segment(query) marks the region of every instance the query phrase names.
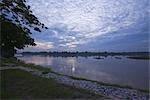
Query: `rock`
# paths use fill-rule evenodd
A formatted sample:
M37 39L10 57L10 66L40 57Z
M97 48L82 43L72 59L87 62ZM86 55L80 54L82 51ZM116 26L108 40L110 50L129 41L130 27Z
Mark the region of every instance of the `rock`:
M54 79L59 83L71 86L84 89L89 90L94 93L96 94L100 94L101 96L101 94L109 97L113 99L124 99L139 100L148 100L148 94L145 94L139 91L131 89L120 88L116 87L101 85L94 82L82 80L76 80L69 77L56 74L52 73L45 74L41 74L43 73L36 70L34 71L30 71L31 73L41 76L41 77L52 78Z

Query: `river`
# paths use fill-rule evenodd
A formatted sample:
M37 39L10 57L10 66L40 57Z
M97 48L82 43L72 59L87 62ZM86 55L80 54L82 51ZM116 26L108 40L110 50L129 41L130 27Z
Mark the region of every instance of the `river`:
M129 59L125 57L121 56L117 58L113 56L103 57L103 59L96 59L93 57L54 57L46 55L26 55L22 56L18 56L17 58L26 62L27 63L33 63L38 65L42 65L44 67L48 67L52 69L54 71L62 74L69 75L90 80L94 80L96 81L108 83L122 85L126 85L130 86L134 88L143 89L148 89L149 79L149 60L141 60Z

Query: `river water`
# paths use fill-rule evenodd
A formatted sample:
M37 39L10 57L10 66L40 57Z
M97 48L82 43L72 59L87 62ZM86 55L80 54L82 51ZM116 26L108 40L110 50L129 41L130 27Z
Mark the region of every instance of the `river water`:
M69 75L73 76L87 79L92 80L108 83L122 85L127 85L136 88L144 89L148 89L149 79L149 60L141 60L129 59L125 57L122 56L118 59L115 57L110 56L106 57L103 58L105 59L96 59L93 57L53 57L46 55L26 55L17 57L18 58L21 60L25 61L27 63L33 63L38 65L42 65L42 66L51 68L54 71L62 74Z

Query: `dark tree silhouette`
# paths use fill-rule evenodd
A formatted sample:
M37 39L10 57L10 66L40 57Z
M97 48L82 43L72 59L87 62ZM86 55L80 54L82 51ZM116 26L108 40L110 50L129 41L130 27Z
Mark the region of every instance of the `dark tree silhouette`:
M2 0L1 2L0 0L1 8L1 41L0 39L1 45L1 56L4 57L10 57L14 56L15 53L17 49L22 49L26 46L28 45L32 45L32 46L36 45L33 38L31 38L30 34L32 34L31 31L32 30L39 32L41 32L42 27L43 28L47 29L47 27L46 27L33 15L31 9L30 11L30 6L28 6L24 3L27 1L23 0Z

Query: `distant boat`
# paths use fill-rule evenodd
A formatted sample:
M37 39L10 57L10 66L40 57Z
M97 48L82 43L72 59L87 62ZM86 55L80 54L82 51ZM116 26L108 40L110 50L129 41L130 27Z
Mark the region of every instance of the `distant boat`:
M94 57L94 59L103 59L105 58L98 57Z

